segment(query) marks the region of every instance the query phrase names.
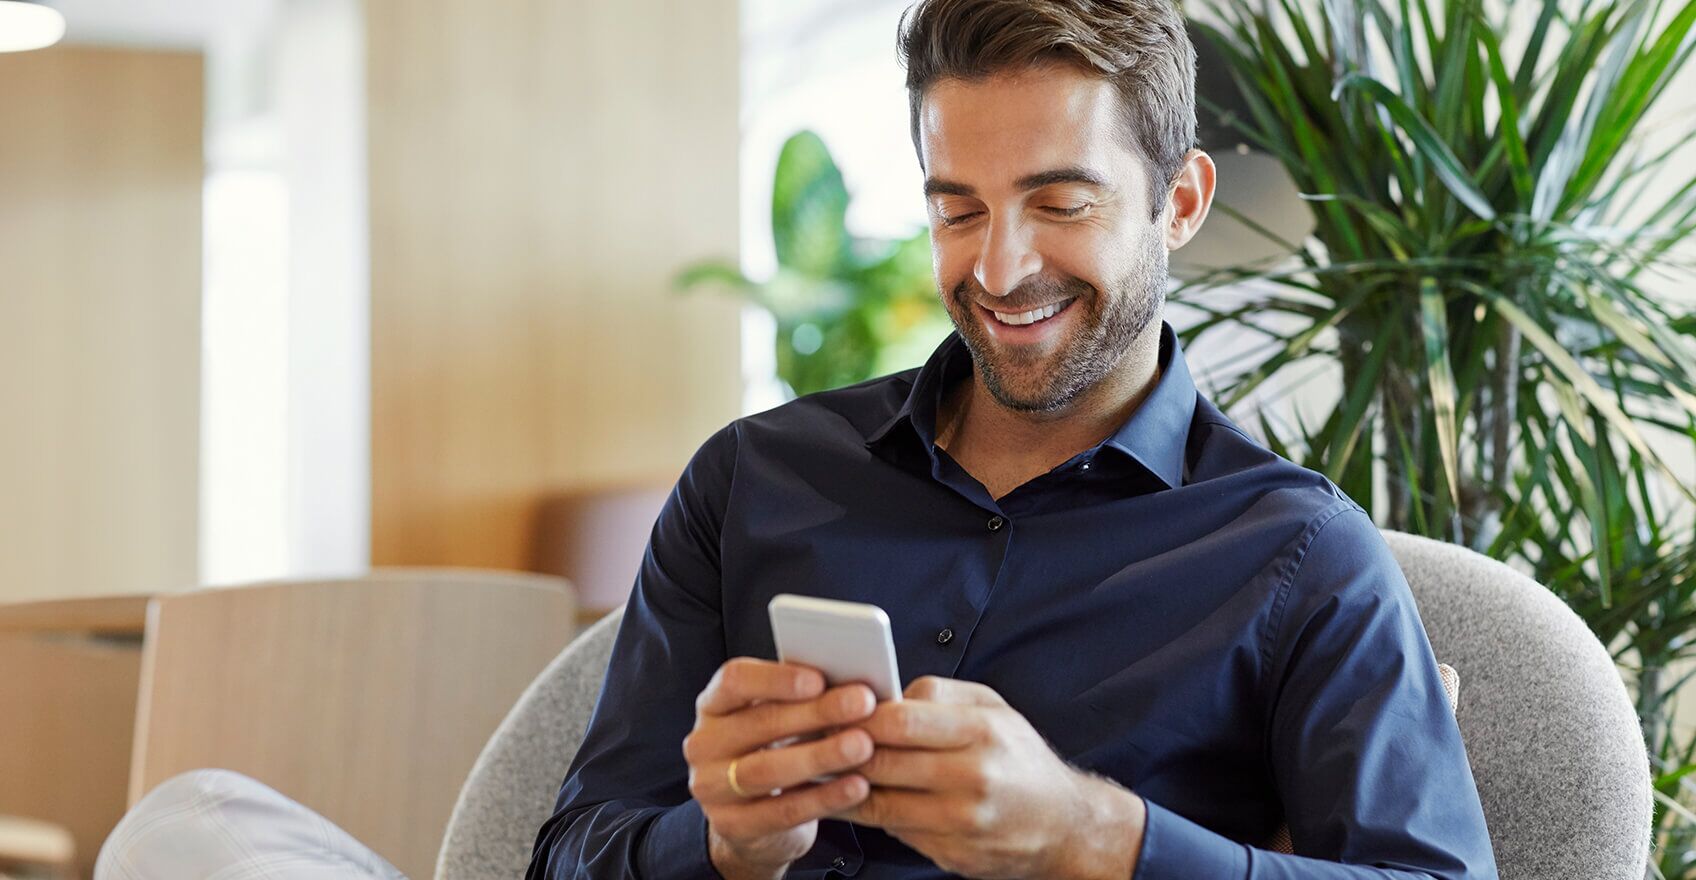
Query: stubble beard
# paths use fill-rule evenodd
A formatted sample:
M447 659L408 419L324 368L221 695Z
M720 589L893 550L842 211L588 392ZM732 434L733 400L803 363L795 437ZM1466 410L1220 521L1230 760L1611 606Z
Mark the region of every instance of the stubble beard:
M1168 283L1167 252L1159 238L1148 236L1141 257L1124 277L1112 283L1109 297L1087 282L1071 276L1058 280L1038 276L1009 296L1025 302L1051 302L1077 297L1067 311L1078 311L1071 334L1060 341L1058 351L1045 357L1027 351L998 347L978 318L974 304L991 300L970 274L944 299L951 319L966 344L984 386L1001 405L1018 412L1045 413L1062 409L1111 374L1160 312Z

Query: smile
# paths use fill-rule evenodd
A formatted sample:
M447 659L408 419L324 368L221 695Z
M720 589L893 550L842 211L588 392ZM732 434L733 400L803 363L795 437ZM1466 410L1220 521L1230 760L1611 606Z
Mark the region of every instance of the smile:
M992 310L988 310L999 323L1012 326L1020 326L1034 324L1048 319L1062 311L1076 298L1070 299L1033 310L1017 313L1009 313Z

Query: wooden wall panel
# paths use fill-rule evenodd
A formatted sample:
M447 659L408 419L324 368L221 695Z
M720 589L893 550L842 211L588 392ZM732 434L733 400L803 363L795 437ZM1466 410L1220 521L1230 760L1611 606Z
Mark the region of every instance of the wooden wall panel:
M42 51L0 55L0 601L180 589L194 585L197 566L199 351L200 347L203 64L198 53L59 47Z
M677 267L701 256L735 257L737 240L738 36L736 0L516 0L500 7L435 0L372 0L367 4L372 242L373 563L524 567L538 503L550 490L675 477L699 442L736 415L740 393L736 305L710 295L679 296L669 282Z

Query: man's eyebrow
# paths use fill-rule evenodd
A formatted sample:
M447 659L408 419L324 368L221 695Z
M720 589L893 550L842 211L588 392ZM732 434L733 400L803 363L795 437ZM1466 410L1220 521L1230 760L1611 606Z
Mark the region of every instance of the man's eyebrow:
M924 193L926 197L937 195L956 195L966 197L975 197L976 189L966 184L927 177L924 186Z
M1086 168L1074 166L1041 172L1023 177L1016 181L1016 185L1020 190L1027 191L1059 183L1079 183L1105 190L1112 188L1104 176Z
M1044 171L1024 176L1015 181L1015 186L1022 191L1028 191L1051 185L1063 183L1079 183L1110 191L1111 186L1103 175L1082 167L1067 167ZM976 196L975 188L967 184L935 178L927 178L924 185L924 196L943 195Z

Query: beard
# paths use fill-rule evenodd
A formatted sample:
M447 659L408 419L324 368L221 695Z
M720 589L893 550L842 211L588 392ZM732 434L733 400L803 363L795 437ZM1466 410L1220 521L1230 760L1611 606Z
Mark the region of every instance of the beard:
M1069 333L1058 341L1056 350L1044 353L1032 347L1010 347L996 343L984 326L974 304L994 301L970 273L943 300L952 321L966 343L978 373L991 395L1002 405L1018 412L1040 413L1058 411L1110 375L1161 310L1168 281L1168 254L1161 239L1150 233L1140 241L1141 255L1125 275L1109 281L1105 291L1073 276L1055 279L1044 276L1033 277L1008 294L1007 299L1020 303L1049 303L1077 297L1066 309L1074 321Z

